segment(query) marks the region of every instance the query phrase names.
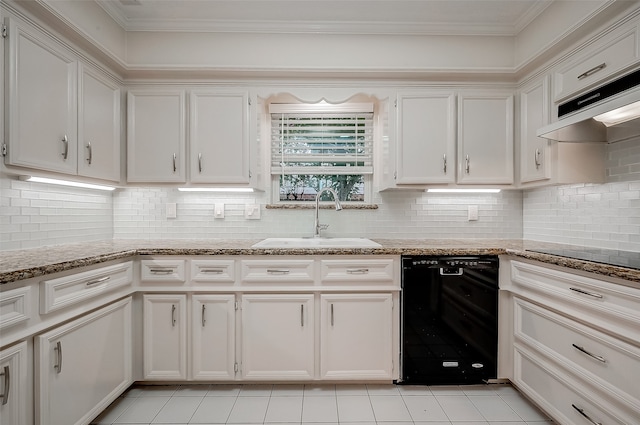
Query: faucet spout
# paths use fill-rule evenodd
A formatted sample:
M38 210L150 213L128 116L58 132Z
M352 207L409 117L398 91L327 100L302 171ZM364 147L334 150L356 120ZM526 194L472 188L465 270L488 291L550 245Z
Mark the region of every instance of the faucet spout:
M314 233L314 237L320 237L320 231L325 229L329 226L320 224L319 219L319 201L321 196L324 192L328 192L332 194L335 204L335 210L338 211L343 210L337 194L334 189L327 187L320 189L317 194L315 200L315 210Z

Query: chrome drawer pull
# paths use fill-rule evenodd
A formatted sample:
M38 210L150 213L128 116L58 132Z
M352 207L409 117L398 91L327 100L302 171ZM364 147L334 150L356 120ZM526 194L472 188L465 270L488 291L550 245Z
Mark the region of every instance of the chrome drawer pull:
M88 156L86 159L89 165L93 164L92 163L92 149L91 142L88 142L86 146L86 147L88 150Z
M466 155L465 160L465 170L466 174L470 174L470 160L469 155Z
M54 364L54 369L56 369L58 374L61 373L62 369L62 348L61 343L59 340L54 348L54 349L57 353L57 362L55 366Z
M177 170L177 166L176 162L177 158L176 153L173 153L173 158L172 156L173 164L173 172L175 173Z
M86 282L85 286L90 286L105 282L109 280L110 280L111 276L104 276L104 277L93 280Z
M443 173L446 174L447 172L447 161L446 154L444 154L443 157Z
M572 344L572 346L581 352L601 362L606 363L606 359L604 357L597 355L593 354L581 347L575 344Z
M221 274L225 271L222 269L203 269L202 268L201 273L210 274Z
M331 313L330 316L330 323L333 328L334 324L334 305L333 303L331 304L330 313Z
M171 274L173 273L173 269L171 268L156 268L148 270L153 274Z
M602 299L603 297L601 294L589 292L578 288L570 287L569 289L576 292L596 298Z
M577 78L579 80L583 79L592 75L600 71L605 68L607 67L606 63L601 63L603 64L598 65L579 75Z
M267 273L270 274L275 274L280 275L289 274L290 272L289 270L285 269L267 269Z
M361 269L347 269L346 272L348 274L368 274L369 270L370 269L363 268Z
M66 134L65 134L61 141L63 142L64 146L64 150L61 154L64 160L67 160L68 158L69 146L68 138Z
M572 404L572 407L577 411L593 425L602 425L602 423L598 422L595 421L588 416L584 411L584 410L578 407L574 404Z
M1 405L5 405L8 403L10 390L10 369L8 365L3 367L3 371L0 375L0 376L4 376L4 393L0 395L2 399L2 401Z
M176 322L175 311L176 313L176 308L175 304L172 304L171 317L172 327L175 327Z
M304 327L304 304L301 304L301 311L300 309L301 317L300 315L301 321L301 327Z
M202 327L204 327L206 322L205 315L205 311L206 309L205 304L202 304L202 312L201 319Z

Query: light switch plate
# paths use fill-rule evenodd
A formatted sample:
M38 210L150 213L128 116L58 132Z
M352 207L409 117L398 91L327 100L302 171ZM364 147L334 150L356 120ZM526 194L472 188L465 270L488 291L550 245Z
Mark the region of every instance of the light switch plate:
M478 206L476 205L469 205L468 208L468 221L477 221L478 219Z
M177 204L175 203L167 203L166 206L166 218L169 219L173 219L177 218Z
M223 203L216 203L214 206L214 218L220 219L224 218L225 208L225 204Z
M256 204L246 204L245 207L245 219L260 219L260 205Z

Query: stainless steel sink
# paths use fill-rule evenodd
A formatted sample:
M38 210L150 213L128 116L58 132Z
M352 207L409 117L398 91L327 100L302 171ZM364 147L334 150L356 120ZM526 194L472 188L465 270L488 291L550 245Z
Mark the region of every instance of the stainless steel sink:
M267 238L253 245L252 248L380 248L381 245L369 239L363 238L310 238Z

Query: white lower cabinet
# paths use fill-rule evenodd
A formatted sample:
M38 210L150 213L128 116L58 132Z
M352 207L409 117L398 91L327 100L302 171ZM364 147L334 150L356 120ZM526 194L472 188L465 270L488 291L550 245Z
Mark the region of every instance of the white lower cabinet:
M254 380L308 380L314 378L315 353L314 336L314 294L243 294L242 299L242 378Z
M144 294L143 299L143 350L144 354L143 363L143 374L145 380L187 380L187 296L183 294Z
M320 362L322 379L392 379L393 350L392 331L392 294L321 294L321 334L320 343L321 349Z
M41 425L47 424L56 425L87 424L132 384L132 363L131 298L126 298L35 337L35 410L36 424Z
M235 295L228 295L206 294L204 295L194 295L192 301L192 328L191 332L192 338L191 348L192 370L191 376L195 380L235 380L235 334L236 330L235 309Z
M27 370L30 366L27 362L27 342L22 342L0 352L0 424L27 424L27 417L28 393L29 389L27 385Z

